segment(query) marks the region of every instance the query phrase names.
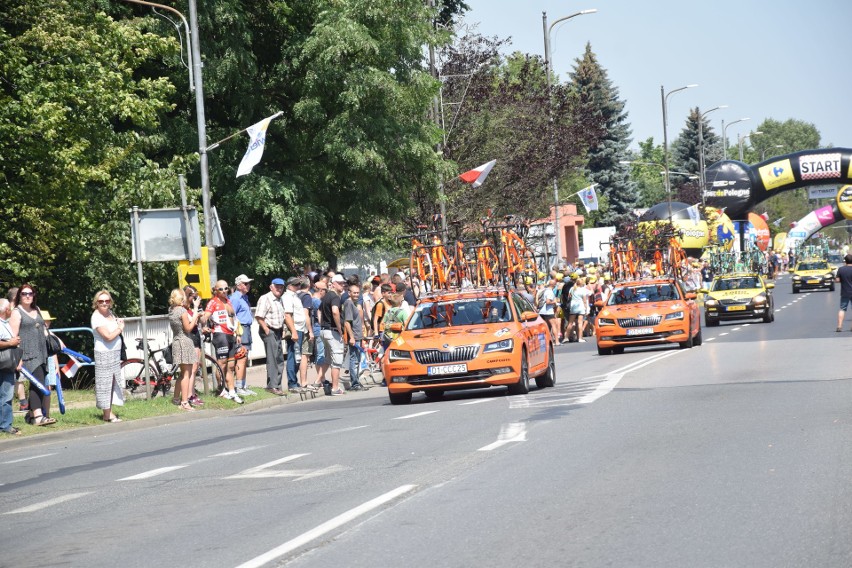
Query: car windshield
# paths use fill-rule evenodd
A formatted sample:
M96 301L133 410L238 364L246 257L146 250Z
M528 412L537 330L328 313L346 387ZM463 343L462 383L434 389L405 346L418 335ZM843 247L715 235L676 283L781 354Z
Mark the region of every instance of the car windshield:
M619 305L680 299L679 293L676 287L670 284L658 284L654 285L626 286L615 288L609 297L607 305Z
M815 261L813 262L803 262L798 265L798 270L829 270L828 264L824 261Z
M491 298L468 298L449 301L422 301L417 307L408 324L408 329L415 330L463 326L512 321L512 313L507 299L499 297Z
M838 263L842 264L844 262L843 257L842 255L838 254L829 254L828 259L829 263Z
M717 280L713 286L712 291L722 291L742 289L748 289L759 288L760 284L757 278L753 277L742 277L738 278L726 278Z

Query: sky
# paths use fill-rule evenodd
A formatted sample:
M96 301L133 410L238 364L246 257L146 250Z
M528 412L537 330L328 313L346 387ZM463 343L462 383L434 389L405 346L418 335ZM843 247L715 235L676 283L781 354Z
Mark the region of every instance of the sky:
M729 144L736 144L738 135L749 135L767 117L783 122L790 118L813 124L820 133L822 146L852 147L852 3L848 0L536 0L465 0L471 9L463 21L483 35L512 39L504 53L516 51L544 56L543 11L550 22L586 9L598 9L596 13L578 16L557 25L551 32L553 70L565 82L588 42L619 93L632 128L632 149L650 136L661 145L663 134L661 85L668 92L691 83L698 86L668 96L668 138L670 143L683 128L690 109L698 106L703 112L721 105L729 105L708 115L712 129L721 137L723 119L727 125L743 117L751 119L727 127Z

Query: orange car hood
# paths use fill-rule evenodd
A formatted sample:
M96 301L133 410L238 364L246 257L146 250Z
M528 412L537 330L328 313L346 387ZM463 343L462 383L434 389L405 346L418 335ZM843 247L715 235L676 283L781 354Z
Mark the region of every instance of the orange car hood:
M502 339L508 339L514 334L514 330L520 329L517 322L504 322L465 326L452 326L441 328L418 330L406 330L398 338L393 341L391 345L404 346L414 349L423 349L430 348L445 349L449 347L479 343L485 344Z

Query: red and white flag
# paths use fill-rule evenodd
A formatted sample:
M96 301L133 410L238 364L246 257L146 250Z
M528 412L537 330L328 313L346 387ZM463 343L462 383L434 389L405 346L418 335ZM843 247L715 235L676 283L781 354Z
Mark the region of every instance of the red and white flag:
M69 360L61 369L62 373L68 378L72 378L80 368L79 362L73 357L69 356Z
M463 181L472 184L472 187L480 187L494 166L497 160L493 160L472 170L467 171L458 177Z

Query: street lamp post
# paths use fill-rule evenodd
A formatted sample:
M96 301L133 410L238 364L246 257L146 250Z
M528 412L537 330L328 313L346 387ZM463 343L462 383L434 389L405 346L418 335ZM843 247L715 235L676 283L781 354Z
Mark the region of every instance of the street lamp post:
M544 41L545 63L545 69L550 118L551 124L553 121L553 117L551 101L552 96L551 73L551 57L550 34L554 26L561 22L583 15L596 13L598 9L587 9L558 19L548 26L548 24L546 12L542 12ZM560 220L558 186L556 178L552 180L554 195L554 232L556 264L558 265L561 257L560 252L560 241L559 230ZM567 253L567 242L566 244L566 255Z
M764 148L761 152L761 162L765 160L765 156L768 149L769 148ZM772 148L779 149L784 148L784 145L779 144L777 145L772 146Z
M742 118L732 122L726 125L723 118L722 120L723 142L723 159L727 161L727 141L726 132L727 128L737 123L749 120L751 119L747 117L746 118Z
M702 207L705 203L705 198L704 194L706 187L705 160L704 149L703 126L703 120L705 116L717 110L727 108L729 105L719 105L701 114L699 118L699 180L701 191L701 197Z
M759 135L764 133L761 131L756 131L752 133L744 136L738 135L739 160L742 161L744 160L744 143L746 139L751 137L755 135Z
M671 215L671 193L669 173L668 162L667 139L667 98L674 93L690 88L698 87L697 83L688 85L675 89L666 93L664 88L661 84L662 115L663 119L664 168L665 172L665 178L664 183L667 194L669 206L669 215Z

